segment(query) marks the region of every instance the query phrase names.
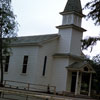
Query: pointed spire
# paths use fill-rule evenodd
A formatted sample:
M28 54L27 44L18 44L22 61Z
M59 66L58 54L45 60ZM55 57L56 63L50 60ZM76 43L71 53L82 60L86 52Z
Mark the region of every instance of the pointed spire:
M82 14L82 9L80 0L68 0L68 1L63 12L70 12L74 11L78 13Z

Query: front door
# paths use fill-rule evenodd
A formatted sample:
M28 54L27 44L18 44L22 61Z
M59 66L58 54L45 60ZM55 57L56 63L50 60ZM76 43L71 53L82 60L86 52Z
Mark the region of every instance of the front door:
M71 87L71 92L75 92L76 81L76 77L77 73L76 72L72 72L72 76Z

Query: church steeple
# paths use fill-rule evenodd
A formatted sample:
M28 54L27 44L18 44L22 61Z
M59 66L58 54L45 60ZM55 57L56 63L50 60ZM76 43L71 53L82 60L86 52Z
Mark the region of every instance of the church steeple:
M74 11L78 13L82 14L82 8L80 0L68 0L68 1L63 12L73 12Z
M59 13L62 15L63 15L62 25L56 27L59 29L59 33L61 36L59 44L59 51L57 52L63 53L61 52L66 53L70 53L75 55L79 55L80 57L81 53L81 41L83 32L86 31L86 30L81 27L82 18L84 15L82 13L81 0L68 0L68 1L65 7L63 12Z
M82 10L81 1L79 0L68 0L68 1L65 7L63 12L59 13L64 16L63 17L62 25L70 25L71 24L81 27L81 20L84 15L83 16Z

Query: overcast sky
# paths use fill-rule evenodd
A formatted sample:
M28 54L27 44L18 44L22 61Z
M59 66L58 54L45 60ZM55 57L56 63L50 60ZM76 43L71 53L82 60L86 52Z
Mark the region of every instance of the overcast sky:
M14 11L14 14L17 15L16 19L19 24L19 27L18 36L36 35L45 34L49 34L56 33L59 31L54 27L60 25L61 25L62 20L62 16L58 13L63 11L65 6L67 2L67 0L12 0L12 7ZM83 36L85 37L90 36L98 36L100 32L100 27L94 26L93 21L90 20L86 21L86 19L83 19L82 26L84 28L88 31L86 32L85 32ZM82 6L83 8L86 3L87 2L91 0L89 0L81 0L82 4ZM88 12L85 10L82 12L85 14ZM94 50L96 52L98 52L98 49ZM100 49L99 46L98 48Z

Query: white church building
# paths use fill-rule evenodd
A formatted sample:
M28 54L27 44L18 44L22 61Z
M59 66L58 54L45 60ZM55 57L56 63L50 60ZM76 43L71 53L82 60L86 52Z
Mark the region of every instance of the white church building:
M11 45L12 50L10 55L6 57L6 60L4 68L4 80L8 80L22 82L28 83L45 85L54 86L56 87L56 92L66 91L67 92L72 92L76 94L74 95L78 95L81 94L82 84L82 78L88 76L88 95L90 96L91 91L91 87L92 73L94 73L95 72L91 65L87 63L84 59L84 56L81 49L81 42L82 36L84 31L86 31L85 29L81 27L82 17L85 17L82 13L82 9L80 0L68 0L68 1L63 12L60 13L63 17L62 21L62 25L55 27L59 30L57 34L44 35L32 36L18 37L18 39L17 40L12 42Z

